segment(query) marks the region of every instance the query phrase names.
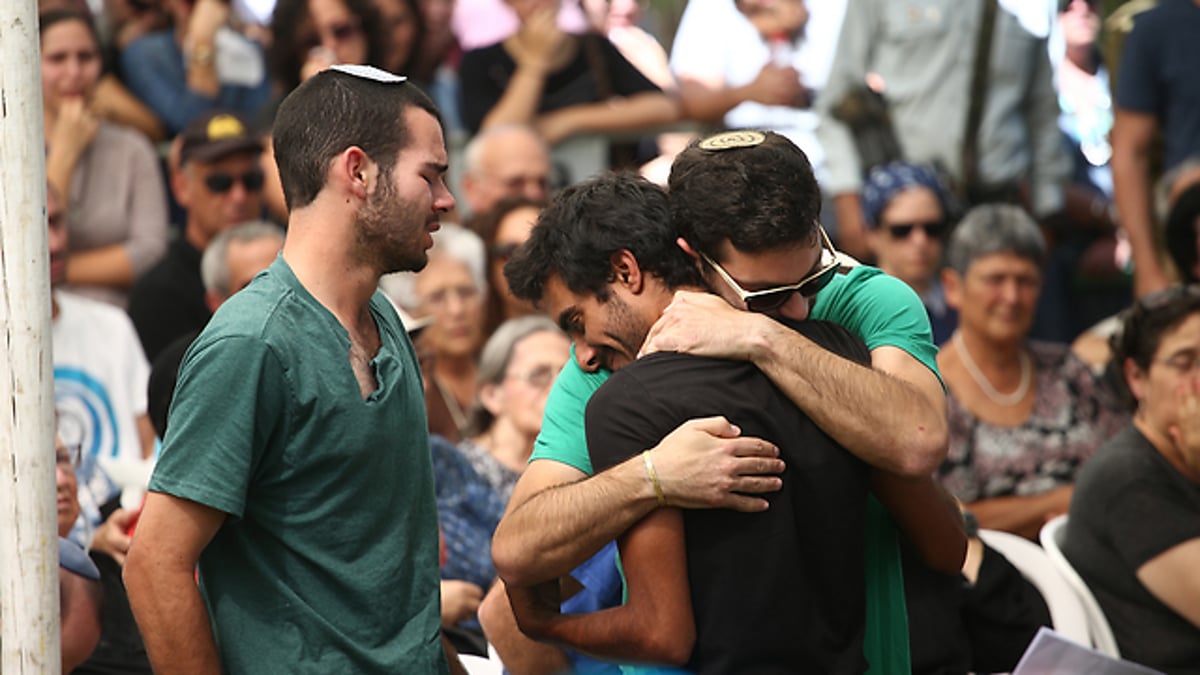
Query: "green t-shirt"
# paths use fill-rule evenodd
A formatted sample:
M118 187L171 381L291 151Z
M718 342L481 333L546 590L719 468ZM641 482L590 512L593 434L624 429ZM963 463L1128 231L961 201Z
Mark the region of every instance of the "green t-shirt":
M446 673L447 669L439 637L440 615L436 505L420 375L411 344L391 305L377 292L370 305L383 343L372 363L379 387L364 400L349 361L349 337L338 321L305 290L281 257L250 285L223 305L184 357L164 446L149 489L205 504L229 515L200 557L200 579L224 670L229 673Z
M939 376L929 319L918 296L907 284L870 266L859 266L837 276L819 293L810 317L838 323L863 339L869 350L887 345L903 349ZM898 535L890 516L874 496L869 497L866 538L866 585L867 609L864 653L872 673L910 672L908 629ZM605 371L585 373L573 358L568 361L556 381L547 400L542 428L529 461L543 459L561 462L590 475L594 473L587 448L584 420L587 402L612 373Z

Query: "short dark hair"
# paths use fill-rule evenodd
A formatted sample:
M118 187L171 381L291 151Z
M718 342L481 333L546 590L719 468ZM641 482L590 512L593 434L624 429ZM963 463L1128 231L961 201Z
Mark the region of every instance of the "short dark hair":
M1163 336L1175 329L1193 314L1200 313L1200 283L1173 287L1142 297L1121 314L1121 327L1110 339L1110 345L1113 355L1112 365L1118 369L1122 369L1126 360L1131 359L1143 371L1148 370L1161 344ZM1128 402L1133 403L1132 397L1125 391ZM1127 384L1122 376L1121 383Z
M557 274L573 293L594 294L601 302L608 299L608 285L615 279L611 264L611 255L626 249L633 254L642 270L659 278L670 288L703 284L695 263L675 242L677 235L671 224L667 196L661 188L633 173L609 173L567 188L556 195L542 212L527 241L504 268L513 295L537 303L543 298L545 281Z
M405 120L405 110L414 106L429 112L441 123L440 114L432 101L410 81L402 84L379 82L333 70L327 70L313 76L284 99L275 118L273 133L274 153L288 209L302 208L312 202L325 184L330 161L348 147L358 146L378 165L384 177L389 176L399 152L410 144L410 135Z
M766 130L764 140L757 145L716 150L704 150L704 139L692 142L674 161L668 183L672 221L680 234L693 248L716 259L716 248L727 239L736 250L752 253L787 245L816 242L821 194L810 163L804 152L782 135Z

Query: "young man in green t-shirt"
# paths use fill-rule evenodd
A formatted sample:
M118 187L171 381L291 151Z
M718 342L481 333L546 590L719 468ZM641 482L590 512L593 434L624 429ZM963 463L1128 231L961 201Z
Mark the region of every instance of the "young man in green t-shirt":
M867 267L833 277L815 304L796 286L821 263L823 242L806 235L799 241L791 223L816 220L816 184L804 155L782 136L756 133L708 138L681 155L672 171L672 220L687 238L689 225L709 226L691 231L698 245L684 243L711 286L727 298L682 291L650 332L649 349L660 347L752 361L829 435L870 464L895 475L892 488L908 495L898 502L946 513L940 494L929 489L929 473L945 454L944 396L934 365L928 323L918 299L902 283ZM548 402L542 436L497 533L492 550L501 576L512 586L529 587L561 575L654 509L657 499L639 457L589 480L579 481L591 472L582 438L582 406L605 377L602 370L632 361L640 345L591 344L577 336L576 344L578 364L569 364ZM736 434L721 420L707 420L676 431L651 452L665 499L674 506L763 509L765 501L737 493L770 491L779 480L761 475L781 470L777 461L764 456L745 439L719 438ZM894 535L887 526L872 531L880 559L867 581L876 585L875 610L889 626L867 650L876 667L907 661L907 638ZM748 306L794 319L812 316L838 321L862 337L871 351L873 370L831 355L766 316L737 310ZM956 571L963 551L961 536L930 540L927 553L945 572ZM765 245L742 241L742 233L756 228L768 232ZM503 599L492 594L481 615L488 617ZM776 287L765 292L745 291L733 286Z

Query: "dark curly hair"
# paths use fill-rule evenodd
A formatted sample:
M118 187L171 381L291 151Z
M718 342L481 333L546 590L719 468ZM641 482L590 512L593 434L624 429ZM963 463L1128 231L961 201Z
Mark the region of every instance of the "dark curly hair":
M545 282L553 275L558 275L573 293L592 294L602 301L608 299L608 285L615 279L611 261L612 254L628 249L637 260L642 270L659 278L670 288L704 285L695 263L676 243L677 234L671 224L667 197L661 188L632 173L609 173L567 188L557 194L542 212L528 240L505 267L505 275L515 296L537 303L543 298Z
M817 241L821 196L811 165L804 153L784 136L766 130L764 142L755 146L715 150L702 149L703 139L692 142L674 161L668 182L671 218L680 235L696 250L717 259L716 248L727 239L737 251L752 253L792 244L810 244Z

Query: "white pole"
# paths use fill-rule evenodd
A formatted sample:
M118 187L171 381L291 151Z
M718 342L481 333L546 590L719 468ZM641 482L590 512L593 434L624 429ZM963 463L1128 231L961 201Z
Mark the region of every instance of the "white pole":
M52 457L54 417L51 357L48 252L46 218L46 184L36 0L0 0L0 323L8 366L0 377L0 612L1 670L7 675L33 673L57 675L61 671L54 464Z

